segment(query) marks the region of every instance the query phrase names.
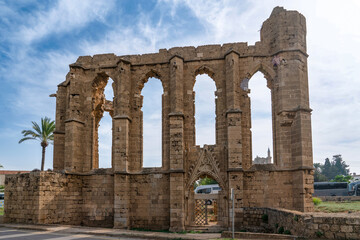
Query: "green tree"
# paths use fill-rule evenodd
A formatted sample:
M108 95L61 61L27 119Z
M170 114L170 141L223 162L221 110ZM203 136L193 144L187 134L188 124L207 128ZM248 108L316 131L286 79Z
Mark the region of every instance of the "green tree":
M206 176L207 177L201 178L195 182L194 187L195 188L201 185L208 185L213 184L217 184L219 183L215 180Z
M349 183L352 178L352 176L348 175L346 176L342 175L339 175L335 176L333 180L330 181L333 182L347 182Z
M349 167L342 158L340 154L336 155L334 155L331 161L327 157L325 160L324 164L319 163L315 163L314 166L315 170L314 177L314 181L324 181L333 180L338 175L348 176L350 171L348 168Z
M350 167L348 166L350 165L346 165L346 164L342 159L341 155L339 154L333 156L334 168L338 175L342 175L346 176L349 175L350 170L346 168Z
M53 132L55 128L55 121L51 121L51 119L47 117L43 118L41 118L41 127L35 122L32 121L32 126L33 130L24 130L22 131L23 137L19 142L20 143L27 140L35 140L39 141L42 148L42 152L41 171L43 171L44 170L45 154L46 147L51 143L52 143L54 138L53 133Z
M332 166L328 157L327 159L326 157L325 162L322 169L322 174L328 178L328 179L332 179Z
M322 170L323 166L321 163L314 163L314 169L315 167L314 176L314 182L323 182L328 181L328 180L325 175L322 174Z

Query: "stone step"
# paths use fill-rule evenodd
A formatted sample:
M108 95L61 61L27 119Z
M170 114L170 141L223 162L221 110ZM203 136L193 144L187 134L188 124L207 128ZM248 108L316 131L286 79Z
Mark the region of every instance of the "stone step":
M188 231L200 231L206 233L218 233L223 231L226 230L226 229L220 226L214 225L210 225L200 226L195 225L191 226L187 226L186 229Z

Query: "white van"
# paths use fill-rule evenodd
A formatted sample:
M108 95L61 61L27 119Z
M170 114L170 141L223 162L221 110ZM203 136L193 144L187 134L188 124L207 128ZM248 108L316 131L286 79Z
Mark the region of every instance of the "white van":
M196 187L195 192L195 194L218 194L221 189L219 185L217 184L212 184L210 185L203 185Z

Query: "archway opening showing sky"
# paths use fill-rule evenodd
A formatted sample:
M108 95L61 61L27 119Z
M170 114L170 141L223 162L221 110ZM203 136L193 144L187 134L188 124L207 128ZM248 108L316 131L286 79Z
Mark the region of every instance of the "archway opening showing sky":
M143 104L142 108L143 114L143 167L162 167L162 99L163 89L162 84L160 80L156 78L149 78L148 82L144 86L141 93L143 97Z
M271 99L271 91L267 86L267 82L264 76L261 72L257 72L257 73L253 75L249 82L249 86L250 92L249 96L251 101L251 120L252 122L251 126L252 136L252 160L258 156L261 157L267 157L267 151L269 147L271 154L272 159L273 157L273 151L272 128L272 122Z
M109 113L110 112L104 112L103 116L99 123L98 132L98 140L99 164L99 168L111 168L112 166L111 155L112 157L112 118ZM109 101L113 101L114 95L113 89L112 84L113 86L113 81L110 77L104 90L105 98L105 99Z
M196 80L194 88L195 94L195 117L196 145L202 146L205 144L210 145L215 144L216 140L215 111L215 96L216 86L214 81L206 74L196 75Z

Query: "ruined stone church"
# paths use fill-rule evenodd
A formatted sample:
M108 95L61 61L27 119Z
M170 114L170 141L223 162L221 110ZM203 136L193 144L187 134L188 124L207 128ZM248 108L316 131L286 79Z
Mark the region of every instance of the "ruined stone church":
M226 230L230 225L229 211L231 207L230 189L234 190L235 222L238 229L245 220L243 208L278 207L306 212L312 210L313 174L311 115L309 100L306 40L306 24L304 16L296 11L289 11L277 6L262 26L260 32L260 41L251 46L244 42L192 47L176 47L169 49L160 49L158 53L119 56L108 54L80 57L72 64L64 82L60 83L56 95L56 130L54 134L54 156L53 171L37 172L7 177L7 203L5 207L5 222L50 224L54 223L122 228L167 229L181 231L196 225L197 207L194 184L200 177L207 176L215 179L221 189L216 197L216 226ZM246 84L257 71L264 75L271 95L273 144L273 164L252 165L251 102ZM150 77L156 77L161 81L163 89L162 102L162 166L157 168L143 168L143 101L142 90ZM215 98L216 106L216 144L202 147L195 145L194 88L196 76L204 73L211 77L216 86ZM112 168L99 169L98 126L105 112L109 112L112 118ZM104 97L104 89L110 77L113 81L114 100L108 102Z

